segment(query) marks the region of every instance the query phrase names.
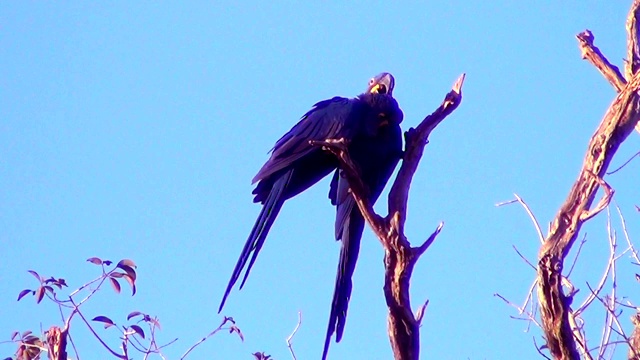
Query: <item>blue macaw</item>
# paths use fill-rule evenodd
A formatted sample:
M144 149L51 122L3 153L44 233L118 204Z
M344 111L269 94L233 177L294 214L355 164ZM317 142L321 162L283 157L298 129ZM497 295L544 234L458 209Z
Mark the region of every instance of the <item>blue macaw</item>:
M249 273L284 202L318 182L332 171L336 170L331 184L329 197L337 209L336 228L336 240L342 240L342 247L323 359L325 359L332 334L336 331L336 342L342 337L352 284L351 280L358 254L360 241L364 227L364 220L350 193L346 179L340 175L339 163L336 156L309 142L344 138L350 157L359 169L363 182L368 188L369 199L373 204L377 199L402 155L402 137L399 125L403 119L403 114L397 102L392 96L394 77L388 73L382 73L371 79L365 92L355 98L336 97L316 103L300 120L294 127L276 142L270 157L252 180L258 184L253 191L254 201L263 204L262 209L242 250L222 299L219 309L221 311L231 290L246 267L240 288L244 286Z
M335 238L342 241L341 249L330 316L322 359L326 359L331 338L335 331L337 343L341 340L345 325L348 306L352 288L352 278L355 268L365 221L351 193L346 179L342 174L342 169L336 169L331 184L329 195L332 204L336 206L337 212L335 227ZM358 167L361 179L368 190L368 199L371 204L375 203L402 156L402 132L399 125L402 120L402 112L397 108L395 117L386 123L382 122L374 136L355 136L349 144L349 154L352 161ZM377 92L382 88L388 98L392 96L394 85L394 77L388 73L382 73L371 80L368 92Z

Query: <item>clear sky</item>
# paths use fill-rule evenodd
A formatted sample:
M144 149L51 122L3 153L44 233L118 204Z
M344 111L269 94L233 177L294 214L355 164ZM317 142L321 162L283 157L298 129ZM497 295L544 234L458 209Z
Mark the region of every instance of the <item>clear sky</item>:
M267 157L268 149L317 101L337 95L355 96L364 90L369 77L386 70L396 75L395 95L405 113L404 130L435 109L460 73L467 73L463 103L433 134L411 188L407 234L414 244L426 238L442 220L445 229L416 266L411 289L414 308L427 298L431 301L422 326L422 359L539 359L531 338L543 343L538 328L526 333L527 323L509 318L517 313L492 295L497 292L518 303L523 300L535 274L513 251L513 245L534 262L539 242L526 214L516 205L498 208L493 204L512 199L515 191L527 200L545 229L577 176L587 142L616 93L593 66L581 60L574 35L588 27L596 35L596 43L614 64L621 65L626 49L624 25L630 0L575 2L458 1L408 2L194 2L184 3L130 2L100 3L8 2L0 8L0 338L7 340L13 330L45 329L60 320L52 303L35 305L32 298L16 303L18 291L37 286L27 269L66 279L72 289L97 276L98 268L84 261L93 256L114 260L131 257L138 265L138 293L134 298L105 289L85 309L87 316L107 315L121 322L129 311L139 310L159 317L164 329L157 335L160 343L180 338L164 352L173 360L220 323L217 306L241 248L261 207L252 203L250 181ZM302 311L303 323L293 343L300 360L321 357L340 245L333 240L334 211L327 198L327 179L285 204L244 290L232 292L223 314L235 317L246 341L221 333L196 349L190 359L251 359L251 352L264 351L280 360L290 358L285 342ZM387 337L380 245L369 229L364 235L344 339L329 350L331 359L387 359L392 356ZM589 239L574 273L580 302L588 292L584 282L597 283L608 252L603 216L586 229ZM633 205L640 202L636 179L640 164L637 160L620 173L607 177L628 220L630 235L640 241L640 228ZM84 359L107 357L78 321L72 330ZM619 274L623 293L640 302L632 268ZM640 136L632 134L612 163L616 167L639 149ZM589 338L597 345L604 311L593 308ZM15 348L2 344L0 355L9 356ZM101 332L117 347L115 332ZM384 195L376 208L386 210Z

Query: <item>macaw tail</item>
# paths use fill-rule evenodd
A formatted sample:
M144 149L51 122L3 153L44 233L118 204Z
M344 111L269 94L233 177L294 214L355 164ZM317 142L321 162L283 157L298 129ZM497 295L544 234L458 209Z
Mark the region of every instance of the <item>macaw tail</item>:
M344 223L341 237L342 243L331 309L330 316L322 359L325 360L327 355L332 333L336 332L336 342L340 341L342 337L346 321L347 311L352 289L352 277L354 273L358 255L365 222L352 197L344 204L340 206L347 206L351 208L350 214Z
M251 269L266 239L267 235L277 216L285 200L284 195L294 170L291 169L278 178L275 182L267 198L247 240L235 267L228 285L226 289L218 311L221 311L231 290L240 276L251 255L251 257L240 286L240 290L244 286Z

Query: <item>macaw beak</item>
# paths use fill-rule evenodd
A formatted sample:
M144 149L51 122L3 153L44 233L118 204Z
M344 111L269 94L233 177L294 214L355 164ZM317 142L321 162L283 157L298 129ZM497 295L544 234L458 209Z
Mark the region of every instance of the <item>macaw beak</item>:
M375 84L370 90L370 93L382 93L382 94L386 93L386 89L385 89L384 85L379 84Z

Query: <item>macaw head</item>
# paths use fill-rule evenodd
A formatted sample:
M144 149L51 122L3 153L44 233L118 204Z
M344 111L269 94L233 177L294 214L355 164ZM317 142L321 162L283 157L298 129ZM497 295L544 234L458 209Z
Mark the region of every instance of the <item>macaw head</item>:
M393 75L387 72L383 72L370 79L366 92L366 93L370 93L387 94L391 96L394 88L395 82Z

